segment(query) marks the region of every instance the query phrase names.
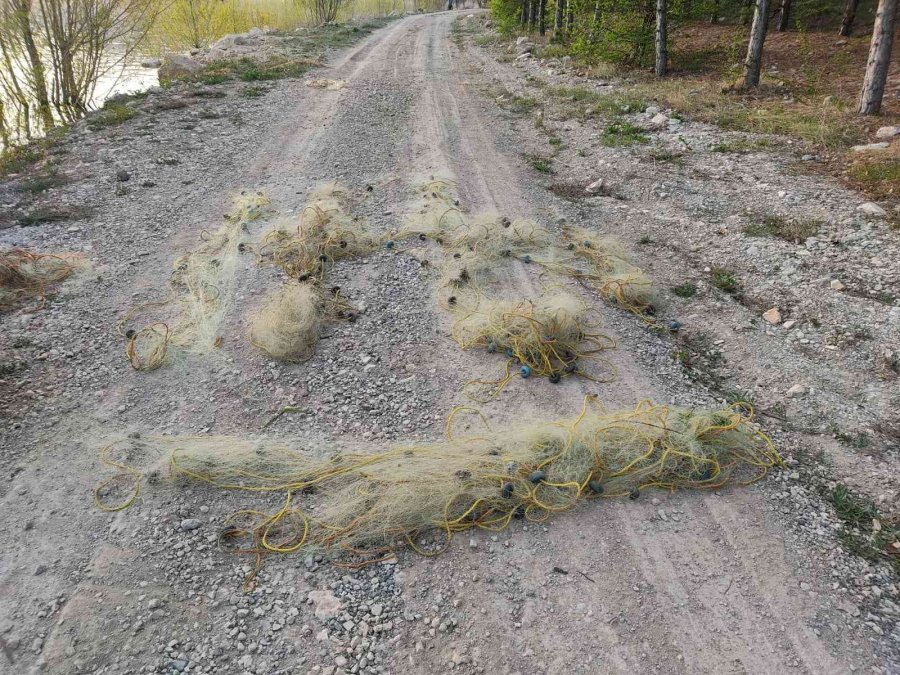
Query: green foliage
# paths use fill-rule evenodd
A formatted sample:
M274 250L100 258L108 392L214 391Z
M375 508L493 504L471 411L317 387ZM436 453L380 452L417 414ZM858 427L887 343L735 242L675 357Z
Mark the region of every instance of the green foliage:
M697 292L697 286L691 282L687 282L673 287L670 289L674 295L684 298L689 298L695 296Z
M711 280L714 287L737 298L742 292L742 287L740 282L736 275L726 268L720 267L715 267L711 269Z
M764 216L756 216L749 224L745 226L743 232L750 236L762 237L766 236L779 238L789 241L800 242L817 233L821 226L821 221L809 220L788 219L775 215L766 215Z
M886 562L892 565L896 571L900 572L900 558L897 554L900 550L897 545L900 540L900 530L882 515L876 505L867 498L854 494L846 485L838 484L831 495L831 502L838 517L842 520L844 527L840 534L841 541L850 551L871 562Z
M97 129L121 124L133 118L137 115L137 111L126 104L111 100L109 100L100 111L88 118L88 126L94 129Z
M489 6L494 23L498 32L503 35L510 36L518 33L520 29L519 24L521 16L521 3L514 0L489 0Z
M14 146L3 151L0 155L0 176L20 173L42 160L45 156L45 147L39 142L33 142L28 144L20 146Z
M642 129L624 120L610 123L600 136L600 142L604 145L610 147L620 147L646 143L649 139L642 133Z
M552 158L549 158L537 155L527 155L526 158L531 166L537 171L541 173L550 174L554 173L554 169L552 167Z

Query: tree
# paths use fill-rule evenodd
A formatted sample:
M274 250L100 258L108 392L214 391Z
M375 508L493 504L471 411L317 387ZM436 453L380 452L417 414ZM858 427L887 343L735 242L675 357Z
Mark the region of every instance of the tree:
M898 0L880 0L874 26L865 77L860 97L858 112L862 114L875 114L880 111L890 62Z
M566 4L566 0L556 0L556 5L554 23L554 31L558 34L563 28L563 22L565 14Z
M792 5L792 0L781 0L779 20L777 28L778 32L783 32L787 31L789 27L791 7Z
M655 45L655 73L657 77L664 77L667 71L667 0L656 0L656 22Z
M859 2L859 0L847 0L839 32L840 35L846 37L851 35L852 30Z
M539 0L539 35L544 36L546 32L546 0Z
M744 67L743 86L747 88L757 87L759 85L761 68L763 47L768 26L770 0L756 0L756 4L747 54Z

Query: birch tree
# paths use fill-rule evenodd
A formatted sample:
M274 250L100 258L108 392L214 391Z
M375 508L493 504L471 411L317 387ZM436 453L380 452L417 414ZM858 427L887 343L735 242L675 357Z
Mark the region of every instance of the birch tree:
M860 97L858 112L862 114L875 114L880 111L890 63L891 54L897 10L898 0L880 0L873 32L865 77Z

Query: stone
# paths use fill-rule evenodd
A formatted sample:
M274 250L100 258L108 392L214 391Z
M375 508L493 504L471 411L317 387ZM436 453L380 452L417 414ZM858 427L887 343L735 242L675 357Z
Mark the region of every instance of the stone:
M892 138L896 136L900 136L900 126L884 126L879 128L876 132L875 137L879 139L888 139Z
M207 52L206 56L206 60L209 62L221 60L227 57L227 51L214 47Z
M596 180L590 184L585 188L585 191L590 194L596 194L602 191L604 186L604 179L600 179Z
M516 39L516 45L519 46L525 43L529 42L529 38L526 36L521 36Z
M772 325L776 325L781 323L782 318L780 312L778 308L771 308L762 315L766 322Z
M252 27L247 33L248 36L253 37L260 37L264 35L264 31L257 27Z
M193 58L187 56L175 54L170 54L165 57L159 71L159 77L161 81L167 81L176 79L199 72L202 68L201 64Z
M143 68L152 69L159 69L162 65L162 60L158 58L148 58L141 61L139 65Z
M797 384L790 387L787 391L787 396L791 398L795 398L801 396L806 393L806 387L801 384Z
M844 284L839 280L835 279L830 282L830 287L834 290L841 290L844 288Z
M782 324L783 328L787 329L791 329L795 326L797 322L794 320L787 320Z
M645 113L649 116L652 117L660 113L661 112L659 108L655 106L649 106L645 109Z
M380 617L383 612L383 606L380 604L376 604L371 606L371 614L376 617Z
M875 217L883 218L887 216L887 212L881 207L873 202L865 202L858 206L857 210L862 212L867 215Z
M122 182L126 182L130 180L131 176L129 172L125 170L118 170L116 176L117 181Z
M657 113L649 122L655 126L661 127L669 124L670 118L662 113Z
M187 531L191 531L196 530L202 527L202 522L198 519L193 518L189 518L181 521L180 526L182 530Z
M335 663L337 666L342 668L347 665L348 662L347 658L342 655L338 655L335 659Z
M885 150L891 145L887 142L879 142L873 143L853 146L852 150L857 153L879 151Z
M322 620L326 620L336 617L340 611L341 607L341 601L326 589L325 591L313 591L308 594L309 599L314 603L315 607L314 613L316 617Z

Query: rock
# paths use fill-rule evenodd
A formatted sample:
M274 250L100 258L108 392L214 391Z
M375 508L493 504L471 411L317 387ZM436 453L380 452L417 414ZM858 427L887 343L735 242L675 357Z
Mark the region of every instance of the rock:
M180 526L182 530L187 531L191 531L199 529L202 525L202 522L198 519L193 518L189 518L181 521Z
M231 48L235 45L235 41L236 35L232 34L229 34L224 36L218 40L212 45L211 50L219 50L226 51Z
M529 38L526 36L521 36L516 39L516 46L519 46L525 43L529 42Z
M335 659L335 663L337 666L342 668L347 665L348 662L347 658L342 655L338 655Z
M378 617L382 616L383 610L383 606L380 604L376 604L371 607L370 611L373 616Z
M247 33L248 36L253 37L262 37L265 33L263 30L257 27L252 27Z
M787 320L782 324L783 328L788 329L788 330L792 328L796 325L796 321L794 320Z
M139 65L143 68L152 69L159 69L162 65L162 60L158 58L149 58L141 61Z
M880 151L884 150L888 148L890 144L886 142L879 142L873 143L853 146L852 150L859 153L863 152Z
M648 106L645 110L645 112L648 116L652 117L660 113L660 109L658 107L654 106Z
M185 660L181 659L176 659L171 662L171 665L174 670L178 672L183 672L189 663Z
M881 139L887 138L889 139L895 136L900 136L900 126L885 126L879 128L876 132L875 137Z
M118 170L116 176L117 181L122 182L126 182L130 180L131 176L129 172L124 170Z
M165 57L159 71L159 77L161 81L173 80L182 77L196 73L201 70L202 66L199 62L192 58L187 56L175 54L170 54Z
M326 589L325 591L313 591L308 594L309 599L315 604L314 614L318 619L325 620L333 618L337 616L341 608L341 601Z
M209 62L221 60L227 57L227 51L214 47L207 52L206 57L206 61Z
M670 118L662 113L657 113L650 121L650 123L655 126L660 127L668 125Z
M865 202L857 207L857 210L862 212L867 215L882 218L887 216L887 212L881 207L873 202Z
M772 325L776 325L781 323L782 318L780 312L778 308L771 308L762 315L766 322Z
M585 188L585 191L590 194L596 194L602 191L604 186L604 179L600 179L596 180L590 184Z
M801 396L806 393L806 387L801 384L796 384L789 388L786 393L789 398L795 398Z
M843 289L844 285L840 280L836 279L835 279L830 282L830 286L833 290L837 290L839 291Z

